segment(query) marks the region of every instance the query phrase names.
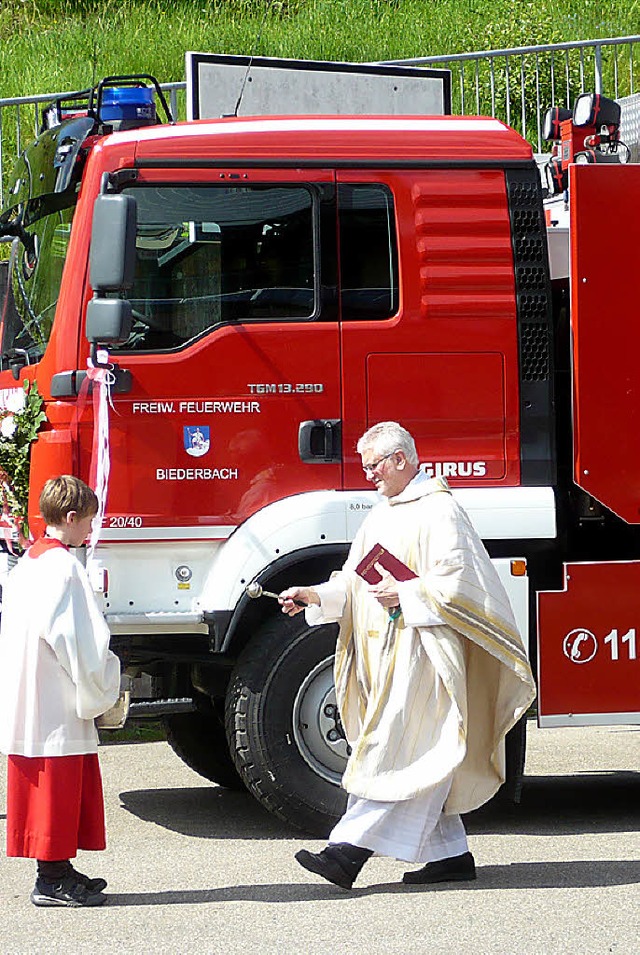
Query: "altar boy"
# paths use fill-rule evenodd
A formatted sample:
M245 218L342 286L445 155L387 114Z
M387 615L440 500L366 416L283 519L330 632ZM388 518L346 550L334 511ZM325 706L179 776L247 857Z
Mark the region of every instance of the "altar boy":
M84 543L99 505L95 494L83 481L67 474L48 480L40 497L40 510L46 524L45 534L31 546L10 574L4 587L0 641L0 750L8 755L7 782L7 856L37 859L37 879L30 897L35 906L93 907L104 903L105 879L82 876L70 863L79 850L105 849L104 801L97 751L98 738L94 719L111 707L119 696L120 663L109 647L109 631L96 602L85 569L70 550Z

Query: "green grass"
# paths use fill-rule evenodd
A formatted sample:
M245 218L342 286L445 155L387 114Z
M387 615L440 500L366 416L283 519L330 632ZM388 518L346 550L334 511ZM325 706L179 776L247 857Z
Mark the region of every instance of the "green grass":
M0 98L87 87L106 74L149 71L165 82L183 79L185 50L353 61L403 58L636 33L640 16L640 0L536 0L402 0L175 0L2 0L0 11Z
M162 722L155 720L141 720L137 721L129 721L122 730L99 730L100 742L105 745L117 743L150 742L162 741L166 739L166 734Z

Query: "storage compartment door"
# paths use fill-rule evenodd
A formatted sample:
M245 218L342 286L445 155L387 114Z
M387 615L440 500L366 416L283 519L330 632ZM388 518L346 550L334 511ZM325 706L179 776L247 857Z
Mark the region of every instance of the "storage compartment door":
M640 561L565 564L565 586L563 591L538 593L538 628L539 722L541 726L557 726L624 723L640 723Z

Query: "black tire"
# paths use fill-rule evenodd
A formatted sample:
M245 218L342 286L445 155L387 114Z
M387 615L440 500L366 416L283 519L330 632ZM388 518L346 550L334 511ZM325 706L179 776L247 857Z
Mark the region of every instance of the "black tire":
M309 627L299 614L294 619L283 616L266 621L240 657L232 674L226 701L226 724L230 750L246 786L262 805L282 820L304 831L325 837L346 807L346 794L339 785L346 764L347 746L335 707L333 664L337 629L335 625Z
M244 785L229 751L221 711L223 706L214 704L210 710L168 715L163 718L168 743L176 754L192 769L205 778L223 787L238 790L244 789Z

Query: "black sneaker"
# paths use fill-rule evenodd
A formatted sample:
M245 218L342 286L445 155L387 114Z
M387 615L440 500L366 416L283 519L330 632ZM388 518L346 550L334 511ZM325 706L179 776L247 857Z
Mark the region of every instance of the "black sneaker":
M96 894L102 892L107 886L107 881L102 878L91 878L79 872L70 864L69 874L77 880L80 883L85 886L89 894Z
M47 882L40 878L37 879L30 897L33 904L39 907L93 907L101 905L106 901L106 896L100 893L90 893L85 885L71 874L55 882Z

